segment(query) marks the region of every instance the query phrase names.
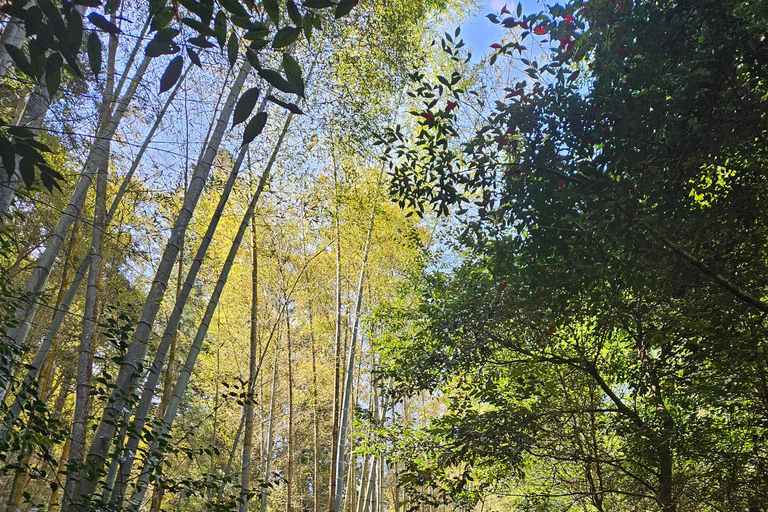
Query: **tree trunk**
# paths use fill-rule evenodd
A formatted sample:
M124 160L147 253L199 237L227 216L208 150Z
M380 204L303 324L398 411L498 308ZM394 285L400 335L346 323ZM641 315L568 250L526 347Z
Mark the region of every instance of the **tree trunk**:
M375 215L375 202L371 209L357 288L357 297L354 320L346 368L344 393L340 413L338 447L337 451L338 457L336 473L336 486L334 494L334 512L340 512L343 481L344 454L345 440L354 372L355 355L360 319L365 272L372 234Z
M140 319L130 344L123 359L115 381L115 386L94 437L87 460L96 476L101 472L121 412L126 405L125 399L134 387L139 374L137 370L146 355L149 336L166 290L170 275L174 266L189 223L208 177L215 156L232 113L236 99L251 68L247 62L242 66L218 119L217 126L202 158L199 162L191 179L189 189L168 241L143 308ZM76 488L73 498L74 505L79 507L81 498L87 504L98 482L98 477L82 479ZM74 508L65 512L77 512Z

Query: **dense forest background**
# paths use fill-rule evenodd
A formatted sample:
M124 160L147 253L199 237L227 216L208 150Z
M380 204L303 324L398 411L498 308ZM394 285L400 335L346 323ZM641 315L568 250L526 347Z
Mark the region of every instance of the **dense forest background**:
M150 0L11 0L1 5L0 96L0 501L6 512L163 511L409 512L480 511L768 511L768 410L766 156L768 84L768 4L763 1L573 0L564 5L486 4L490 48L471 48L458 25L478 6L458 0Z

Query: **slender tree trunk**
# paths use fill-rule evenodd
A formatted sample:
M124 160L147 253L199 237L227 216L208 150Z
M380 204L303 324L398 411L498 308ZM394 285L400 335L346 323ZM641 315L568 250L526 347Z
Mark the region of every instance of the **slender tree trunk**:
M373 228L375 213L375 202L371 210L358 281L354 322L348 355L345 378L345 384L339 423L338 458L336 473L336 488L334 494L334 512L340 512L343 481L343 469L345 440L354 372L355 355L360 319L365 272Z
M251 220L251 300L249 374L246 399L244 408L245 428L243 447L241 477L240 481L241 487L241 495L239 507L239 512L247 512L247 504L249 499L253 437L254 409L254 394L257 376L257 361L260 356L258 326L258 254L256 248L256 228L255 215Z
M55 351L55 340L60 328L68 314L72 303L84 278L90 259L90 250L81 264L64 297L55 310L54 317L27 372L21 390L17 395L4 420L1 434L4 439L10 426L20 414L29 396L23 389L30 387L39 374L39 370L51 353ZM140 149L129 170L123 179L120 187L114 197L106 219L106 225L110 224L135 173L156 131L175 96L189 69L188 67L170 94L143 142ZM76 226L80 223L76 221ZM73 233L77 231L73 228Z
M58 257L61 246L75 219L79 216L94 176L108 156L108 147L128 107L136 89L141 81L152 58L145 56L125 94L118 104L113 115L99 129L95 140L90 149L84 168L67 205L64 210L55 229L51 234L45 249L32 273L24 291L33 298L22 300L16 314L17 328L9 331L6 342L24 345L40 301L36 297L44 292L54 264ZM14 361L7 361L4 366L10 367Z
M286 490L286 512L293 512L292 492L293 488L293 454L294 450L293 439L293 422L294 418L293 409L293 376L292 365L293 361L291 332L290 315L290 311L286 307L286 332L288 367L288 425L287 448L287 469L286 473L287 477ZM287 296L284 301L288 304L288 300Z
M288 114L281 133L271 156L260 179L258 186L245 213L210 298L205 312L189 352L184 366L180 372L168 409L163 420L161 430L155 438L167 436L172 426L178 407L185 392L200 351L218 302L246 230L249 225L257 202L270 175L271 170L277 155L277 149L281 146L291 121L293 114ZM138 507L143 500L151 472L158 462L154 455L147 462L140 475L137 491L131 499L132 506ZM150 453L157 450L158 441L154 441Z
M311 348L312 380L313 423L313 457L314 461L313 468L313 482L312 486L313 502L313 512L319 512L319 428L318 405L318 389L316 359L316 351L313 324L312 304L310 304L309 319L310 338Z
M166 357L176 335L186 303L194 287L198 273L209 248L231 193L233 189L247 149L243 147L237 157L205 234L191 264L183 285L178 293L173 311L168 321L145 382L141 398L134 417L133 425L139 433L143 428L152 403ZM113 493L112 502L119 506L122 502L141 438L136 435L127 440L125 454L125 460L122 466L121 484Z
M180 246L184 239L188 225L208 177L209 172L232 113L236 99L251 68L247 61L241 68L219 117L216 128L201 161L200 160L191 179L188 193L171 233L143 308L140 319L132 340L123 359L115 381L115 387L94 437L88 457L88 461L96 475L101 472L121 412L126 405L125 398L135 386L136 380L139 374L137 370L146 355L149 336L168 284L169 278L178 256ZM98 478L81 479L75 490L73 501L75 506L80 507L80 500L89 501L97 484ZM74 508L66 512L77 512Z
M105 228L107 172L109 162L105 160L97 175L96 201L88 282L79 351L75 399L75 408L72 423L71 441L69 453L69 463L70 469L65 483L64 504L68 506L67 497L72 495L78 478L79 466L82 462L85 449L87 415L90 395L94 341L98 322L97 313L97 302L101 273L102 236Z
M329 495L329 512L335 512L336 475L339 457L338 450L339 428L340 388L341 346L341 323L342 319L341 308L341 248L339 188L336 167L334 162L333 170L336 206L335 211L335 218L336 250L335 254L336 272L335 316L334 353L334 385L332 431L331 446L331 457Z
M271 480L270 468L273 450L273 441L274 425L275 407L277 387L277 379L278 344L275 343L275 351L272 378L270 401L270 408L267 432L266 450L263 467L263 483L269 485ZM261 501L261 512L267 512L267 505L270 488L265 486L262 494Z

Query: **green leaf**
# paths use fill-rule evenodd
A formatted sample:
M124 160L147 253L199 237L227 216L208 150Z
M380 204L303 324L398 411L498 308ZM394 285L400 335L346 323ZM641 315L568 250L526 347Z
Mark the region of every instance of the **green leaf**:
M282 28L275 34L272 45L272 49L278 49L286 47L295 42L301 33L300 29L292 26L287 26Z
M286 0L286 8L290 19L297 27L302 28L302 17L300 12L294 0Z
M307 11L303 21L303 27L305 38L309 41L311 38L313 26L313 16L311 12Z
M149 5L149 10L151 15L155 15L161 12L165 8L166 4L166 0L150 0Z
M102 16L97 13L93 12L87 16L91 23L98 28L108 33L117 35L121 33L120 29L115 25L107 20Z
M252 120L246 125L244 132L242 146L248 144L256 138L263 130L266 124L267 118L268 117L266 112L260 112L254 116Z
M335 3L329 0L303 0L303 5L308 8L313 8L320 9L325 8L332 7L336 5Z
M238 39L234 31L230 35L227 45L227 53L230 66L231 68L236 63L238 55L239 44L238 43Z
M193 63L194 64L201 68L202 68L202 64L200 60L199 55L191 48L187 47L187 53L190 59Z
M153 17L151 24L150 31L153 32L167 27L175 15L175 10L171 7L166 7Z
M268 41L264 39L255 39L249 44L249 48L258 51L264 48L268 45Z
M280 22L280 12L278 0L262 0L262 6L266 12L270 20L276 25Z
M154 39L149 43L145 49L145 54L150 57L157 57L162 55L166 55L178 53L180 51L180 47L172 41L160 40ZM189 42L194 44L190 38Z
M32 187L34 183L35 179L35 170L34 163L27 158L22 158L19 163L19 173L25 184L28 189Z
M105 5L104 8L105 13L110 14L117 12L117 11L121 4L121 0L108 0Z
M359 0L341 0L337 6L335 12L335 19L339 19L345 16L350 13L355 6L359 3Z
M523 7L521 3L520 2L517 6L516 12L518 17L522 16L523 11Z
M21 72L30 77L34 75L31 64L22 50L12 45L6 44L5 46L6 50L16 66Z
M249 17L248 13L242 5L236 0L218 0L222 7L232 14L245 17Z
M40 175L41 181L44 187L52 194L54 188L55 188L62 192L62 190L58 183L59 181L63 181L64 179L62 175L50 167L46 165L37 165L40 171Z
M298 95L303 98L305 93L304 88L304 82L301 75L301 68L295 59L287 53L283 53L282 64L288 82L294 89Z
M197 31L201 36L207 36L214 37L216 36L216 32L208 26L199 21L188 17L180 19L182 23Z
M87 42L87 49L89 64L94 75L97 77L101 71L102 61L102 45L98 33L94 31L90 33Z
M263 68L257 69L257 73L272 86L283 92L296 94L297 92L289 82L283 78L281 74L274 70Z
M61 72L60 67L54 71L49 73L46 71L45 80L46 87L51 98L58 92L61 82Z
M67 16L67 28L69 35L69 39L73 46L78 48L82 45L83 31L83 26L82 17L76 9L72 9Z
M14 174L16 166L16 154L12 144L8 138L3 136L4 137L0 137L0 158L7 175L10 177Z
M227 19L226 14L222 11L218 11L215 16L213 29L216 35L217 42L219 47L223 49L226 43L227 23Z
M292 113L299 115L303 115L303 112L296 104L282 101L271 95L267 95L266 99L288 110Z
M172 88L178 80L181 74L183 66L183 56L177 56L170 62L162 76L160 82L160 94Z
M239 99L234 111L232 125L233 127L245 121L251 114L254 109L260 93L260 89L256 87L249 89L241 95L240 99Z
M189 39L187 42L198 47L203 48L213 48L215 45L203 37L195 37Z

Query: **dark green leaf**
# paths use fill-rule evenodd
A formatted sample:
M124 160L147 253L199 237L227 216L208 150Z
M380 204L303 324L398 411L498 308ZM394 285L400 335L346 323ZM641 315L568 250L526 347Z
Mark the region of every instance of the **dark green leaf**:
M340 1L336 8L335 13L335 18L338 19L343 17L350 13L353 8L359 3L359 0L340 0Z
M279 72L269 69L262 68L257 70L258 74L271 85L277 89L283 92L296 94L297 92L289 82L283 78Z
M290 19L297 27L302 28L302 17L300 12L294 0L286 0L286 8Z
M268 95L266 99L288 110L292 113L297 114L302 116L303 112L296 104L282 101L272 95Z
M175 10L171 7L166 7L153 17L150 30L155 31L165 28L171 21L175 14Z
M291 26L287 26L282 28L275 34L272 45L272 49L278 49L286 47L296 41L299 36L301 32L298 28Z
M2 161L3 166L8 176L12 176L16 167L16 154L12 144L8 138L2 136L0 139L0 158Z
M233 24L244 29L249 30L252 28L253 24L250 18L246 16L230 15L230 19Z
M158 30L153 39L160 41L172 41L180 33L180 29L170 28L172 27L167 27L162 29Z
M218 0L222 7L232 14L245 17L249 17L248 13L238 0Z
M244 132L242 145L248 144L256 138L262 131L266 124L267 118L267 112L260 112L254 116L252 120L246 125Z
M287 53L283 53L282 64L288 82L300 97L304 97L304 82L301 75L301 68L295 59Z
M120 29L115 25L107 20L102 16L98 13L92 12L88 17L89 21L95 26L100 29L108 33L113 34L117 34L121 33Z
M237 37L234 31L230 35L227 45L227 53L230 66L234 66L237 60L239 46Z
M32 77L34 75L31 64L22 50L12 45L6 44L5 47L9 55L18 69L23 73L28 76Z
M35 170L34 163L27 158L22 158L19 163L19 173L28 189L32 187L34 183L35 179Z
M61 72L60 68L55 71L50 73L46 72L45 81L46 86L48 93L51 98L55 95L59 88L61 83Z
M234 110L232 126L234 126L243 122L250 116L257 102L260 92L259 88L255 87L248 90L242 94Z
M69 35L69 39L73 46L78 48L82 45L83 33L83 26L82 17L76 9L72 9L67 16L67 28Z
M211 48L215 46L215 45L203 37L196 37L188 39L188 43L197 46L201 48Z
M329 0L303 0L303 5L308 8L316 8L318 9L332 7L336 5L335 3Z
M159 40L155 39L149 43L145 49L145 54L150 57L157 57L163 55L174 54L180 52L180 47L172 41ZM191 39L189 42L193 44Z
M188 47L187 48L187 53L193 63L194 64L201 68L202 68L202 64L200 60L199 55L192 49Z
M121 0L108 0L105 5L104 8L105 13L110 14L114 13L117 11L121 4Z
M201 36L208 36L215 37L216 33L208 26L192 18L186 17L181 19L182 23L197 31Z
M166 6L166 0L150 0L149 5L150 14L155 15L161 12Z
M303 27L305 38L309 41L311 38L312 33L313 23L312 13L308 10L305 16L303 23Z
M61 193L62 190L57 181L63 181L63 176L59 173L50 167L46 165L37 165L40 171L40 175L41 181L43 185L48 191L52 193L54 188L58 189Z
M176 56L169 64L160 80L160 94L172 88L178 80L181 74L183 66L183 56Z
M259 61L258 56L254 50L248 49L246 52L246 58L248 62L252 65L254 69L258 70L261 69L261 65ZM257 39L254 43L259 42Z
M73 0L74 4L83 6L88 7L97 7L101 5L101 1L99 0Z
M226 43L227 23L227 19L226 15L222 10L216 13L214 20L214 30L219 48L223 49Z
M250 48L256 51L260 50L264 48L268 45L268 41L264 39L255 39L250 43L249 48Z
M266 12L269 18L273 23L277 25L280 21L280 12L278 0L262 0L262 6Z
M98 77L101 70L102 62L102 45L98 33L94 31L89 36L87 42L87 48L89 64L94 75Z
M46 60L45 69L46 75L50 75L59 72L64 63L61 53L57 52L52 52Z

